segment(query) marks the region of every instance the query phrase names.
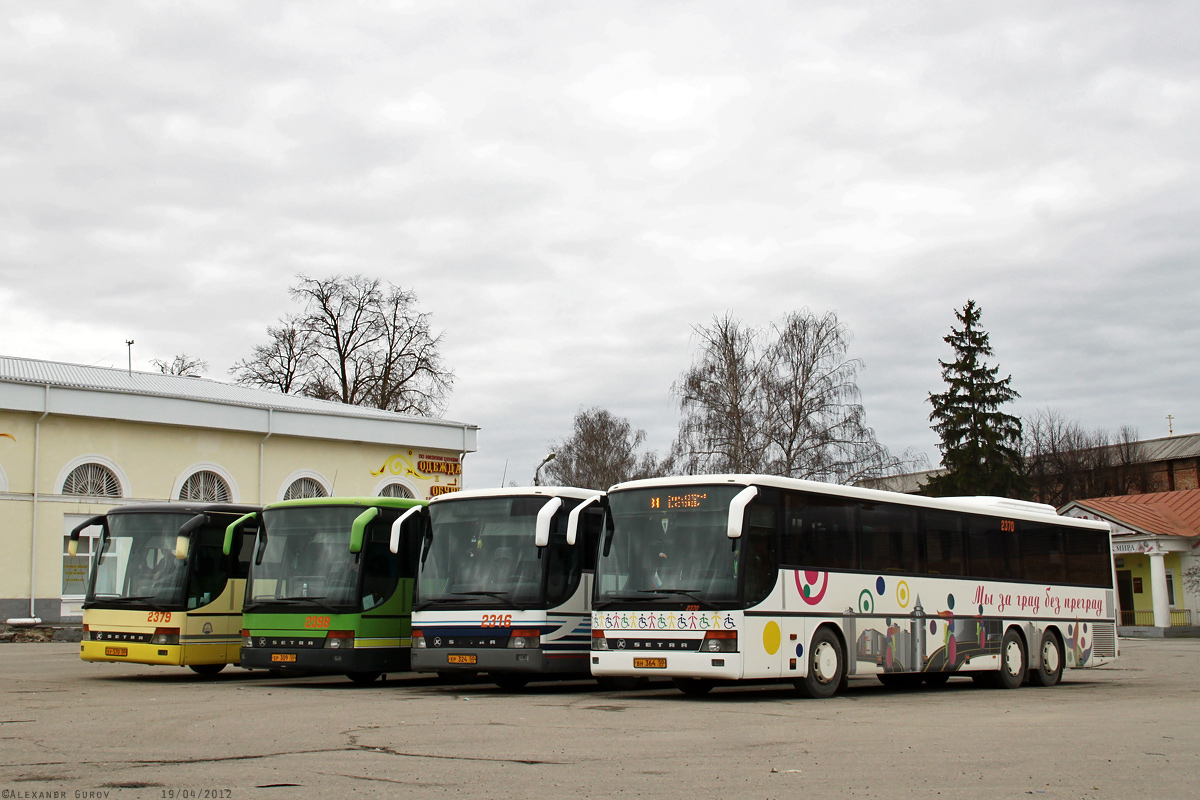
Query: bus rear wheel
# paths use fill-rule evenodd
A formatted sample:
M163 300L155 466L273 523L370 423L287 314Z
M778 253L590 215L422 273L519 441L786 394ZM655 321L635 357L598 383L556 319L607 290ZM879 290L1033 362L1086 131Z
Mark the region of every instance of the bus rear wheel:
M839 689L845 676L845 658L839 638L827 627L821 627L811 639L808 658L806 677L796 680L794 684L799 693L808 698L821 699L833 696Z
M188 666L191 670L200 676L209 677L215 676L225 668L226 664L197 664Z
M1024 644L1020 636L1015 629L1010 628L1005 634L1002 643L1000 653L1000 666L999 670L987 674L987 682L992 688L1005 689L1014 689L1020 687L1026 677L1027 667L1027 658Z
M687 696L698 697L706 695L714 688L715 682L709 679L695 678L673 678L672 681L676 688Z
M381 676L382 672L351 672L346 674L350 680L359 685L367 685L373 683Z
M1042 636L1040 651L1040 663L1039 667L1032 669L1029 674L1031 684L1043 687L1050 687L1058 684L1061 680L1064 664L1063 646L1056 633L1052 630L1047 630Z
M923 674L923 679L926 684L931 687L937 687L944 686L952 674L948 672L928 672Z

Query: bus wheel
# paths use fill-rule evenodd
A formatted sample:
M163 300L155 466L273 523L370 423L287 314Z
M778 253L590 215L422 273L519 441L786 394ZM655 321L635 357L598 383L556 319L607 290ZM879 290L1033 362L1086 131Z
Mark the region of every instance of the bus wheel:
M1020 687L1026 677L1027 665L1026 651L1021 639L1015 629L1009 629L1003 638L1000 655L1000 668L997 672L991 673L991 684L994 688L1013 689Z
M714 681L709 679L693 678L673 678L672 681L676 688L687 696L694 697L700 697L709 693L714 687Z
M215 676L224 669L226 665L222 664L203 664L189 665L190 669L197 674L206 677Z
M940 687L945 685L951 676L950 672L929 672L923 674L924 682L931 687Z
M880 682L886 687L894 689L909 690L915 689L921 686L924 680L924 676L920 673L882 673L877 676Z
M359 685L367 685L373 683L381 676L382 672L351 672L346 674L350 680Z
M838 691L845 673L845 660L838 637L827 626L818 629L810 643L807 676L794 682L796 688L803 696L818 699L831 697Z
M518 674L502 673L489 673L489 679L499 687L504 690L509 691L518 691L524 688L529 682L530 678L526 676Z
M1042 637L1040 651L1040 666L1030 671L1030 680L1033 685L1045 687L1050 687L1059 683L1061 679L1064 665L1063 646L1055 632L1051 630L1047 630Z

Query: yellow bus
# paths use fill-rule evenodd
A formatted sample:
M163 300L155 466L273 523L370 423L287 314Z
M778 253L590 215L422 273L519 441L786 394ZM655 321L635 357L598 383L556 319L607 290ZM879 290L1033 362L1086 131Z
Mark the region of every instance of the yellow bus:
M258 508L251 506L204 503L166 503L123 506L87 520L71 532L67 552L74 554L80 533L89 526L101 525L101 536L90 566L85 597L81 657L85 661L186 666L202 676L216 675L228 664L240 664L242 607L249 556L257 530L251 525L242 530L240 544L227 555L222 551L227 525Z

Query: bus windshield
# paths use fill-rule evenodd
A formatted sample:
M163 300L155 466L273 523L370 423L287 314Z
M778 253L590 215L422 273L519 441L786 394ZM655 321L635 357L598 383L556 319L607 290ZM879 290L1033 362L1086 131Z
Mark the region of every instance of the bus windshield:
M187 562L175 558L176 537L180 527L194 515L188 513L129 513L110 515L92 570L84 607L184 609L187 578Z
M415 601L421 608L454 607L465 605L518 609L547 608L565 601L580 580L581 548L565 543L565 521L569 508L579 501L569 501L554 515L549 546L539 549L535 542L535 528L538 513L550 499L546 497L517 496L443 501L430 505L432 540L420 570Z
M360 579L364 564L381 564L377 571L370 565L365 570L385 577L388 570L394 571L395 559L386 558L386 539L375 531L358 554L350 552L351 527L355 519L368 509L360 506L313 505L267 509L263 511L263 530L268 540L260 558L253 559L247 583L245 611L255 606L309 606L329 611L354 612L375 606L384 599L383 590L373 591L370 580L365 583ZM373 523L371 530L381 527ZM362 595L364 586L369 594Z
M727 530L730 500L745 487L738 485L686 486L619 491L608 495L612 529L604 532L597 564L593 607L601 608L614 602L680 604L727 608L738 600L738 555L742 540L729 540Z

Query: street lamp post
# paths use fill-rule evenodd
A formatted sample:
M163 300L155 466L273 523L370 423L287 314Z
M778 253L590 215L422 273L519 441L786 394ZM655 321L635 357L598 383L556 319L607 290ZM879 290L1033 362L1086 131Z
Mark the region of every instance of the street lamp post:
M540 471L546 464L554 459L557 454L551 451L538 466L535 472L533 483L534 486L540 486Z

